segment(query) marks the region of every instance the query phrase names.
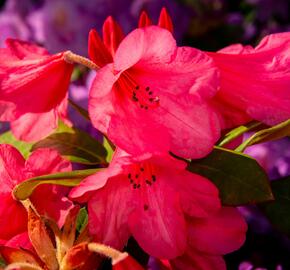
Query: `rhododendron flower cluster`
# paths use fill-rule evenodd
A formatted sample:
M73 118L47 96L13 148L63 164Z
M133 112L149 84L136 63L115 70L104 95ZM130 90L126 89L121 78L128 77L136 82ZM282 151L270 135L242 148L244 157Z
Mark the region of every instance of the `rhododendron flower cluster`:
M191 270L225 270L226 266L223 255L238 249L245 241L247 224L235 206L245 203L259 202L274 199L265 174L255 161L238 153L253 141L246 142L233 151L218 147L234 140L251 127L266 128L268 133L289 130L290 106L290 68L289 33L277 34L265 37L257 47L233 45L214 53L190 47L179 47L173 35L173 24L166 9L162 9L158 22L155 26L146 12L141 13L138 27L125 36L122 29L111 16L104 21L102 38L94 28L89 32L88 59L69 50L51 55L43 48L23 41L8 39L5 48L0 49L0 120L9 122L15 147L8 144L0 144L0 175L1 191L0 224L1 254L7 265L5 269L64 269L101 269L102 254L109 257L115 270L148 269L124 251L133 237L143 252L160 262L160 269ZM88 111L67 99L72 72L80 65L96 71L89 93ZM243 186L246 176L242 182L234 168L222 167L224 154L248 164L249 176L257 175L261 188L254 183L245 183L246 189L252 186L256 194L247 197L237 185ZM104 145L73 127L73 119L67 119L67 108L69 103L88 120L104 135ZM71 162L90 165L90 169L72 170ZM29 148L30 156L22 157L23 145ZM88 219L85 223L78 205L82 205ZM219 159L211 160L215 151L220 151ZM227 178L238 183L230 183L226 189ZM114 149L113 158L106 154ZM226 135L226 129L234 129ZM239 128L243 124L243 133Z

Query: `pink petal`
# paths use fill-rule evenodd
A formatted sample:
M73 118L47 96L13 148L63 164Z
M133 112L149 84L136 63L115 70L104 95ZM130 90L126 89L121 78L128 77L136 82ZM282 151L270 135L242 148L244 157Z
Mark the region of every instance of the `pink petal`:
M123 71L131 67L137 63L143 62L160 63L166 63L170 62L171 58L174 53L176 49L176 42L171 34L167 31L159 27L155 26L149 26L145 28L139 28L133 31L125 37L119 46L114 59L115 66L114 67L116 71Z
M166 8L164 6L161 10L159 18L158 25L159 26L166 29L172 33L173 33L173 25L172 20Z
M53 130L57 128L57 117L56 113L54 109L50 111L45 113L26 113L17 119L11 122L11 129L14 136L20 140L31 142L39 140L49 135Z
M8 121L12 121L16 119L17 117L16 109L14 104L12 102L2 101L0 99L0 121L4 121L2 122ZM1 81L1 77L0 79Z
M146 12L146 11L143 10L140 15L139 18L138 24L138 28L140 28L152 25L152 22L150 18Z
M146 112L140 112L138 107L125 97L123 98L119 88L118 89L113 86L118 77L113 75L110 64L98 71L91 89L89 103L89 110L90 116L95 127L101 131L107 134L110 139L119 147L124 149L128 152L133 153L137 155L146 152L154 152L168 149L169 139L167 129L151 121L150 117L147 117ZM118 99L122 99L124 102L118 102Z
M4 239L8 240L18 234L26 231L27 229L27 214L25 209L21 203L13 199L11 192L7 193L1 192L0 197L1 204L0 205L0 224L1 222L0 231L0 239Z
M97 190L105 186L109 177L111 177L111 171L108 169L103 169L97 173L87 177L81 182L81 184L71 190L69 197L74 200L80 202L84 202L88 201L92 194L94 194L96 190Z
M213 97L217 92L219 85L219 76L218 71L214 64L213 60L207 55L201 51L190 47L175 47L175 51L171 51L172 54L170 59L166 59L166 61L162 61L162 57L154 62L149 58L147 59L142 57L138 63L130 70L130 74L133 74L134 78L139 85L144 86L149 86L157 96L159 96L162 103L162 95L165 93L169 93L174 95L185 94L191 94L196 98L195 102L200 102L205 99ZM147 30L148 35L152 33ZM155 53L157 58L159 52ZM156 28L150 29L148 30L155 30Z
M290 74L289 69L290 57L289 59L290 32L287 33L275 34L265 37L256 48L247 47L243 48L239 45L232 46L217 53L208 53L214 60L221 73L221 88L217 95L217 101L221 105L219 109L222 116L225 115L225 119L226 127L230 127L234 124L228 120L230 113L227 108L228 103L232 111L236 107L235 118L242 119L246 113L252 118L263 122L269 125L273 125L290 118L290 101L289 94ZM243 115L237 117L241 111Z
M103 25L103 38L104 44L113 57L118 47L122 40L123 40L124 36L123 32L121 28L118 24L112 17L113 16L109 16L105 21Z
M31 243L27 232L26 232L19 234L15 236L5 243L5 246L16 248L20 248L28 250L33 250L32 244Z
M131 210L131 208L127 205L131 198L130 191L125 183L123 178L114 177L107 183L105 187L95 192L94 196L88 201L89 221L89 227L91 235L94 236L94 241L100 242L118 249L123 249L129 237L129 231L127 225L127 221L128 215Z
M91 60L99 66L102 67L108 63L110 63L113 61L110 53L106 47L105 46L99 35L95 29L91 29L89 33L88 49L88 53Z
M213 184L207 179L199 175L198 175L184 170L175 175L177 176L175 180L176 188L180 194L183 211L188 215L192 217L198 217L202 218L207 217L218 211L221 207L221 203L219 198L219 194L218 190L214 184Z
M189 250L186 254L170 262L173 267L173 270L226 270L226 266L225 262L222 257L222 256L211 255L203 253L201 253L195 250Z
M61 187L50 185L41 185L36 189L30 198L33 204L41 215L51 218L57 222L60 228L64 223L65 219L69 211L73 207L73 203L66 197L68 193L69 189Z
M3 193L10 193L14 187L24 179L25 179L25 170L24 172L25 161L24 159L18 150L12 146L7 144L0 144L0 175L1 187L0 194Z
M113 74L113 65L109 64L104 67L98 71L91 87L89 95L89 108L88 106L90 117L94 126L103 133L107 133L107 129L109 128L110 116L114 111L112 102L113 94L111 93L113 85L117 81L118 77Z
M215 143L218 139L220 135L220 128L217 116L210 107L205 104L199 105L195 104L193 98L189 97L179 97L178 103L172 98L166 98L163 95L164 103L164 107L160 101L160 108L158 108L159 114L157 111L152 117L155 121L163 124L167 128L170 133L170 151L179 156L186 158L201 158L211 152Z
M62 101L65 98L70 81L70 77L73 69L73 65L69 64L64 61L63 53L52 55L48 55L47 51L41 47L17 40L7 40L7 48L0 51L1 56L0 67L0 75L1 91L0 98L1 102L14 103L15 109L11 114L10 119L6 114L6 120L12 121L26 113L43 113L48 112L57 107Z
M19 59L23 59L27 58L27 57L32 59L35 57L43 56L47 56L49 55L48 51L44 48L31 43L19 40L13 39L7 39L5 42L5 44L9 49L13 55L14 55Z
M137 208L129 215L129 223L130 231L141 247L146 252L152 256L159 258L171 259L180 255L185 251L186 245L186 238L187 232L184 218L179 199L178 193L172 189L168 183L169 178L168 174L163 174L160 172L156 175L157 179L156 182L150 187L133 190L134 198L132 200L136 202Z
M233 251L237 249L244 243L247 229L247 225L241 214L234 208L227 207L223 207L218 213L205 219L192 219L190 224L189 231L189 242L191 247L200 251L211 254L216 255L226 254Z
M71 163L68 161L63 159L57 151L53 149L45 148L41 148L43 149L38 149L34 151L26 162L26 170L33 173L36 176L55 173L58 172L65 172L70 171L72 170Z

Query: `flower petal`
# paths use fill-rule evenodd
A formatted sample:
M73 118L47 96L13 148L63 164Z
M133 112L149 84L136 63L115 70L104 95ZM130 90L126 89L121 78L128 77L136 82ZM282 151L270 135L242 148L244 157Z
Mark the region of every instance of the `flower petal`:
M152 25L152 22L148 15L146 11L143 10L140 15L139 18L138 24L138 28L140 28Z
M214 184L213 184L207 179L201 176L184 170L178 174L175 180L176 188L179 192L181 197L181 202L184 212L190 216L193 217L205 218L219 210L221 206L221 203L219 198L219 194L218 190Z
M105 46L98 33L95 29L91 29L89 33L88 49L88 53L91 60L99 66L102 67L108 63L110 63L113 61L110 53L106 47Z
M173 33L173 25L172 20L166 8L164 6L161 10L158 23L158 26L163 28L166 29L172 33Z
M149 58L141 58L140 61L130 71L133 75L137 83L142 86L150 86L156 95L160 96L162 102L162 93L169 93L174 95L185 94L191 94L196 98L196 102L200 103L202 101L212 97L217 93L219 85L219 73L212 59L208 55L197 49L186 47L175 47L175 51L171 51L172 54L170 59L165 62L162 58L158 59L154 62ZM156 59L159 53L157 50L155 57Z
M241 214L234 208L227 207L223 207L218 213L205 219L192 219L190 224L189 231L189 242L191 247L202 252L215 255L226 254L233 251L237 249L244 243L247 227L247 225Z
M290 59L289 55L290 41L290 33L275 34L265 37L256 48L247 47L243 48L238 45L232 46L217 53L208 53L214 60L221 73L221 88L217 95L217 100L221 105L219 109L221 114L225 116L226 127L232 127L233 123L227 120L230 113L227 110L227 104L231 105L230 109L236 108L236 115L240 111L244 113L237 119L243 118L245 112L252 118L263 122L269 125L273 125L290 118L290 99L289 92L290 76L289 67ZM237 126L242 123L236 123Z
M222 257L222 256L211 255L204 253L199 252L193 249L194 250L191 249L184 255L172 261L171 262L171 266L172 264L174 270L226 270L226 266L225 262Z
M27 43L16 40L10 41L8 43L8 48L1 51L1 54L7 55L2 59L1 57L0 66L1 89L0 100L11 102L16 105L18 116L30 112L46 112L57 106L62 101L66 94L70 81L70 77L73 69L73 65L69 64L64 61L63 52L55 55L47 55L43 49L34 45L28 45Z
M25 179L25 172L24 168L25 164L25 160L24 159L18 150L12 146L7 144L1 144L0 147L0 175L1 187L0 194L3 193L10 193L15 186L23 180Z
M131 67L140 61L142 62L161 63L165 63L170 62L171 58L174 53L176 49L176 42L170 32L166 31L166 30L156 26L148 26L148 27L136 29L126 36L119 46L114 59L115 66L114 67L116 71L123 71Z
M103 25L103 38L104 44L107 48L113 57L114 56L117 49L122 40L123 40L124 36L123 32L121 28L118 24L112 17L113 16L109 16L105 21Z
M187 232L183 213L180 206L180 202L178 194L168 183L168 174L159 172L156 176L158 181L148 188L144 187L140 189L132 190L135 194L133 200L137 205L136 209L129 215L129 223L130 231L141 247L146 252L152 256L159 258L171 259L180 255L185 251L186 245L186 238Z
M89 221L89 225L90 233L94 238L95 241L111 246L117 249L123 249L129 237L129 232L127 222L128 215L131 210L128 206L131 196L130 191L126 185L124 185L124 179L119 177L113 177L103 188L95 192L94 196L88 201Z
M20 234L19 234L10 239L5 244L5 246L9 247L18 248L29 250L33 250L29 237L27 232L25 232Z
M10 192L5 194L1 192L0 197L1 204L0 205L0 220L1 224L0 229L0 239L3 239L8 240L15 236L16 235L25 232L27 229L27 214L25 209L20 202L14 200L10 190Z
M31 142L39 140L49 135L53 130L57 128L57 117L56 113L53 108L51 111L43 113L26 113L19 117L18 119L11 122L11 129L14 136L20 140Z
M26 167L27 171L33 172L34 175L37 176L54 173L58 172L62 172L71 171L72 167L70 162L62 158L58 152L56 150L47 148L43 148L35 150L32 154L31 154L26 162Z

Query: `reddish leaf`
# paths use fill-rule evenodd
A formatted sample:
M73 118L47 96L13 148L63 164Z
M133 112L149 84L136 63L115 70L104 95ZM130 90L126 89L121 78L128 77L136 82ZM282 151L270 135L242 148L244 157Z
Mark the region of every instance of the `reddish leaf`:
M45 225L41 218L39 217L31 207L29 207L28 210L28 231L29 237L34 248L39 257L46 265L49 270L58 270L59 268L58 261L57 261L55 249L48 233Z

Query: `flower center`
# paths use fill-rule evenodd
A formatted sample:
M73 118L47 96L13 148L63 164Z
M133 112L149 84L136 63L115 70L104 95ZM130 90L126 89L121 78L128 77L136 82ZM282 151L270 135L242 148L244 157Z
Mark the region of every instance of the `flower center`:
M131 100L142 109L146 110L151 109L157 108L159 105L159 98L154 92L148 85L144 86L142 86L136 82L132 76L127 72L125 71L121 76L119 79L119 83L120 83L122 89L125 89Z
M130 166L127 176L127 177L132 189L137 191L138 190L142 191L142 190L150 188L155 184L157 180L156 173L154 172L154 168L148 163L141 163ZM144 209L145 211L149 209L149 205L145 201L144 205Z

